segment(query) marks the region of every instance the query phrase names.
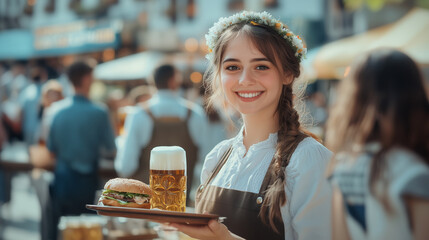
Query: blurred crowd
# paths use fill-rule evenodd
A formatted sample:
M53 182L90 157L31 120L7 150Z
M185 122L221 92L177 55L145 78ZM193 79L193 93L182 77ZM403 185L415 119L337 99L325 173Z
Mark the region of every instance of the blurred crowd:
M105 184L98 173L100 158L114 160L115 169L117 176L135 178L148 183L149 155L152 147L162 145L180 145L187 151L188 205L193 207L195 190L199 184L199 176L205 155L219 142L236 134L239 122L239 115L226 116L213 107L209 109L205 109L205 88L201 85L186 87L183 80L183 74L175 66L167 64L159 67L154 73L154 85L145 82L118 96L118 89L107 93L104 101L91 101L90 92L94 82L93 71L96 65L92 59L84 59L64 68L53 67L46 61L26 62L15 62L9 65L2 65L0 82L1 102L0 147L7 148L19 143L24 143L29 152L30 162L36 167L47 169L43 174L48 181L45 186L35 186L42 209L41 229L43 239L56 239L56 229L48 226L57 226L60 217L66 215L78 215L82 213L91 213L83 206L96 200L95 192ZM0 169L0 202L5 203L11 200L11 180L13 175L6 169ZM71 188L80 187L81 195L69 194Z
M2 125L1 126L4 133L4 141L10 143L16 141L24 141L29 145L33 144L39 141L41 137L41 132L40 125L43 114L52 103L72 94L73 89L59 69L55 69L44 61L33 62L21 61L17 61L9 64L3 63L0 67L0 95L1 105L0 105Z
M74 89L67 77L64 67L57 63L53 64L48 60L40 60L36 61L19 61L3 63L0 66L0 96L1 127L0 134L3 145L17 141L23 141L29 146L33 144L46 142L47 126L46 113L51 104L55 102L74 95ZM157 94L157 88L142 80L142 84L132 88L128 86L124 88L103 92L104 96L102 100L97 99L100 104L105 105L108 109L112 126L117 136L122 136L126 114L132 109L140 103L148 101L153 95ZM202 84L195 84L190 87L188 83L183 84L183 80L179 80L177 92L177 95L204 107L204 93L205 89ZM207 110L206 115L208 118L209 123L226 125L225 131L213 131L213 134L224 135L212 140L209 149L214 145L216 141L234 133L234 124L228 116L220 116L219 111L213 110Z

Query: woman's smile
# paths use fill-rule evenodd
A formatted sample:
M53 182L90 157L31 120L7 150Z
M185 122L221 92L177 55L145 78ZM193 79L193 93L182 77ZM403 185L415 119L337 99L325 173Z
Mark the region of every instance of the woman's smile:
M242 101L247 102L251 102L256 100L265 92L263 91L237 91L236 94L239 98Z

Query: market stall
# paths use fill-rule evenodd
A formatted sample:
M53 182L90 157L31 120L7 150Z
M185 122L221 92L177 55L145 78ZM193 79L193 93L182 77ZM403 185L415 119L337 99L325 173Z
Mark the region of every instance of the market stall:
M410 55L418 64L424 68L429 68L429 30L429 10L417 8L412 10L402 18L396 22L368 31L364 33L332 42L322 47L316 56L313 63L317 75L319 79L340 79L344 76L345 70L353 61L357 57L363 53L377 48L388 47L399 49Z

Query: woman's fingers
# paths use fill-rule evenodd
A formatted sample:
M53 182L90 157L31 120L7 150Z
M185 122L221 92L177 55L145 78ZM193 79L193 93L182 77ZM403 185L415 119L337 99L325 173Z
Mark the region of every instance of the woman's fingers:
M178 229L178 231L180 231L194 238L200 239L204 239L209 237L211 235L211 231L209 227L206 225L202 226L188 225L172 223L170 226Z
M215 220L211 220L208 224L209 225L199 226L191 225L175 224L171 224L169 225L176 228L180 231L194 238L201 239L229 239L232 237L230 232L229 232L227 227L223 224L222 224Z
M225 225L220 223L216 220L210 220L210 222L208 224L209 229L214 233L217 235L221 235L228 234L228 229Z

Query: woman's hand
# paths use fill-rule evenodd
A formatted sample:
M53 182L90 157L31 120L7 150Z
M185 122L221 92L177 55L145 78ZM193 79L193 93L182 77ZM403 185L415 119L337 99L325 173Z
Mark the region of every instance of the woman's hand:
M189 225L173 223L169 225L188 235L193 238L207 240L216 239L223 239L227 240L238 239L244 239L231 233L225 225L220 223L216 220L211 220L207 225L201 226Z

